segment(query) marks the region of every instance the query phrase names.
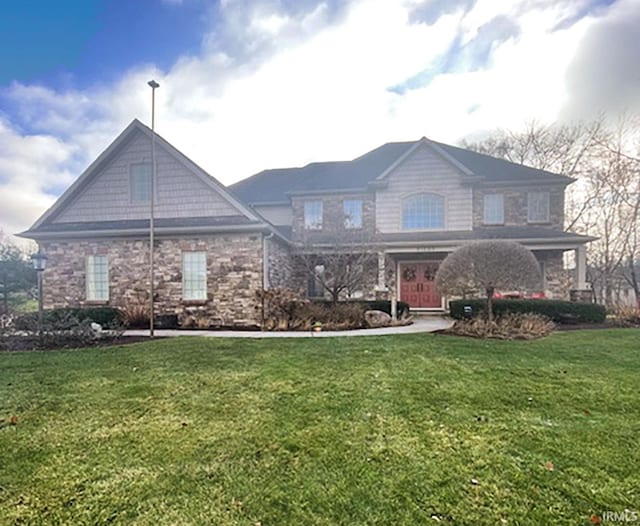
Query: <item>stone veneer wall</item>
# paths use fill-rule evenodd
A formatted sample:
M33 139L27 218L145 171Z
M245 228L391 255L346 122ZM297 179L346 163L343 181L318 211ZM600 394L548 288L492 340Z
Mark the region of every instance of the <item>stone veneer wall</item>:
M534 253L543 268L544 274L544 289L549 299L554 299L569 300L569 292L573 287L573 280L570 274L564 269L563 256L563 251L559 250L550 250L548 251L535 251Z
M183 238L157 238L155 254L156 314L177 314L181 317L194 316L207 322L212 326L255 326L259 324L260 312L256 309L255 292L262 288L262 236L245 234L191 236ZM91 241L46 242L41 244L49 257L47 269L44 273L45 308L96 305L86 301L86 255L104 255L108 256L110 291L108 305L124 308L129 304L148 302L149 277L148 266L148 241L140 239L106 239ZM182 296L182 251L207 251L207 284L208 292L206 301L183 301Z
M268 283L270 288L292 288L292 260L289 247L282 241L275 239L271 239L267 241L268 245L267 249L268 255Z
M523 226L528 224L528 192L543 191L549 191L549 223L531 223L531 226L543 226L564 230L564 188L556 185L547 187L536 186L526 187L484 186L475 187L473 193L473 226L484 226L484 194L504 194L504 226ZM497 225L496 230L501 226Z
M365 238L373 238L376 232L375 211L375 202L372 194L342 194L340 195L322 195L296 196L292 198L292 208L293 214L292 235L294 241L308 241L313 242L314 238L321 237L328 232L337 236L343 229L348 240L352 235L361 235ZM344 211L343 200L363 200L363 229L344 229ZM304 201L323 201L323 228L316 230L304 230Z

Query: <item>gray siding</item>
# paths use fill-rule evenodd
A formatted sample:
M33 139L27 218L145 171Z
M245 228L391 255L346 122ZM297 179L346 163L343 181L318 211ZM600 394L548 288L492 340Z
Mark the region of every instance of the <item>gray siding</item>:
M293 222L293 211L291 205L280 205L276 206L254 206L255 210L274 225L283 226L281 225L291 226Z
M111 220L146 219L149 215L149 204L132 203L130 197L130 164L151 162L151 139L137 131L120 151L116 158L112 160L66 208L55 218L54 222L104 221ZM157 167L155 216L159 218L173 218L242 215L239 211L213 189L191 172L181 163L157 145L156 149Z
M418 193L429 192L441 195L445 198L445 230L472 230L472 189L461 182L462 173L439 155L426 146L421 146L415 151L388 176L388 187L376 192L376 215L377 227L380 232L387 233L402 231L402 201L404 197Z

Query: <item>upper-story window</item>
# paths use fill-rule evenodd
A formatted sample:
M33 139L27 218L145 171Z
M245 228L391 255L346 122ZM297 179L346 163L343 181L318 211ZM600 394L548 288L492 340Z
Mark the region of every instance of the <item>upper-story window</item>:
M429 193L425 193L407 197L403 201L403 212L402 225L403 229L444 229L445 215L444 198L440 195Z
M363 204L362 200L343 200L344 222L344 226L348 229L358 229L363 227Z
M147 163L142 164L133 164L130 168L130 187L131 203L148 203L151 199L152 176L151 171L151 164Z
M86 299L89 301L108 301L109 297L109 287L108 264L107 256L101 255L93 255L86 258Z
M322 229L323 217L323 202L319 200L312 201L304 201L304 223L305 229L312 230L317 230Z
M483 223L486 225L500 225L504 224L504 194L484 194L484 206Z
M533 223L544 223L549 222L549 203L550 199L549 192L543 192L537 191L528 193L528 222Z

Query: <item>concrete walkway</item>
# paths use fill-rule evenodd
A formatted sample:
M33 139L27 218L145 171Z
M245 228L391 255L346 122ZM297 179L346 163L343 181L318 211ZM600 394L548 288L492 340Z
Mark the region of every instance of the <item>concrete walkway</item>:
M324 331L320 332L300 331L285 331L279 332L263 331L199 330L171 330L159 329L155 330L155 335L159 337L193 336L210 337L253 338L290 338L319 337L372 336L431 332L449 327L452 323L448 318L437 316L419 316L414 318L412 325L371 329L361 329L346 331ZM127 330L124 335L131 336L145 336L149 335L149 330Z

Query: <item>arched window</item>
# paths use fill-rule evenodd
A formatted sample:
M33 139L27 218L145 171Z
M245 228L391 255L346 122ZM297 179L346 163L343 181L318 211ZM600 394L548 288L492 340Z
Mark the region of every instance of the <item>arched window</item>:
M402 221L403 229L440 229L444 228L444 198L440 195L429 193L411 195L403 200L403 219Z

